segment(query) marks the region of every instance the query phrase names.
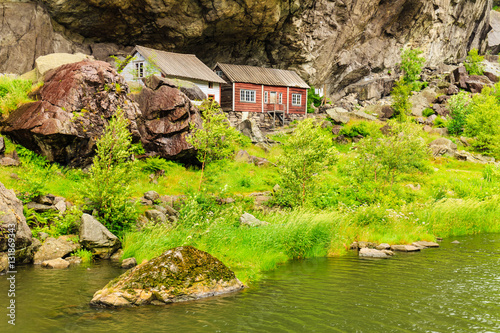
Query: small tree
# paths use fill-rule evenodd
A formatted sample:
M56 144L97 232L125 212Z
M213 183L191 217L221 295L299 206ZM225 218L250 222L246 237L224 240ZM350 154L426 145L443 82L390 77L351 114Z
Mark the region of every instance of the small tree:
M96 142L97 149L90 172L90 176L82 190L83 194L90 199L91 203L90 208L94 209L103 224L114 233L121 234L126 227L135 221L137 217L137 211L134 204L130 202L131 192L129 185L131 183L133 176L130 171L131 141L131 134L127 129L129 122L125 117L123 112L119 107L116 114L105 128L104 132L100 139Z
M479 55L478 53L478 49L474 48L469 51L468 55L464 64L470 76L471 75L482 75L484 71L484 66L482 62L484 59L484 57Z
M392 101L393 99L392 106L394 110L394 115L398 121L402 122L406 121L407 117L411 112L412 104L409 99L411 92L411 86L405 83L403 78L402 78L396 82L396 84L391 93Z
M190 126L192 133L186 139L188 143L192 144L197 151L197 158L202 164L202 169L200 178L199 191L203 180L203 175L206 164L212 161L228 158L234 154L239 134L230 124L224 112L219 108L218 104L210 100L205 100L200 108L202 120L202 127L198 128L193 122Z
M415 49L402 49L401 57L401 61L400 68L404 72L403 79L404 84L409 85L411 89L417 91L421 89L422 83L418 82L419 81L423 66L425 63L425 58L420 56L423 52L417 48Z
M283 154L279 157L278 162L280 169L281 183L281 190L286 200L291 206L304 203L312 188L314 178L328 165L335 161L337 152L332 145L331 138L320 128L314 125L313 119L307 119L299 123L293 135L283 145Z
M447 123L447 127L450 134L458 135L462 133L464 129L466 122L466 117L470 112L472 104L468 93L464 92L460 92L460 93L451 97L449 101L449 106L451 118Z

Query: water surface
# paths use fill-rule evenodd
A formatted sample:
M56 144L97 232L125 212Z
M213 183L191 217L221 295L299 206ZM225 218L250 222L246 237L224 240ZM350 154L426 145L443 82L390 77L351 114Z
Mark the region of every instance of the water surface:
M95 309L88 306L93 294L124 270L106 261L99 262L89 267L75 267L65 270L49 270L34 266L20 267L17 274L16 299L17 309L15 330L7 324L6 314L8 284L4 276L0 276L1 306L0 331L27 332L500 332L500 235L480 235L457 238L461 244L451 244L452 239L443 241L441 249L428 249L412 254L399 253L393 258L386 260L359 259L354 253L340 258L323 258L290 262L267 274L264 279L241 292L197 301L161 306L150 306L120 309Z

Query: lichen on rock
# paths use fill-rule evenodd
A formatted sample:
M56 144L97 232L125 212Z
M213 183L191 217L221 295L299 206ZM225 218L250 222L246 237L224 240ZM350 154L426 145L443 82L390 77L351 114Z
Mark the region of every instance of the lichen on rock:
M239 290L244 287L232 271L216 258L191 246L184 246L171 249L161 255L126 272L106 285L103 289L94 294L91 305L109 307L129 306L151 304L158 305L176 302L192 300L222 294Z

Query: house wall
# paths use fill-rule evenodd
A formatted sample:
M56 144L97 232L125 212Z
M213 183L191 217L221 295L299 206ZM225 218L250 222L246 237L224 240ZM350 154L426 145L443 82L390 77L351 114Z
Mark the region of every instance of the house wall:
M264 112L277 110L275 111L282 111L286 112L287 110L287 103L288 99L287 92L287 87L273 86L264 86L264 93L267 92L268 94L268 101L267 105L264 101ZM270 93L272 92L276 92L277 94L277 104L271 104L270 101ZM280 92L282 95L282 104L278 104L279 100L279 96ZM263 96L264 100L266 99Z
M143 83L141 79L137 79L134 75L135 71L135 63L138 62L144 61L145 62L144 67L146 77L147 76L151 74L156 74L160 75L161 74L159 70L155 69L150 64L149 67L147 61L140 53L136 52L133 57L128 63L122 71L121 75L125 78L126 81L134 81L139 83L143 86ZM147 72L148 68L150 72Z
M235 95L234 106L234 111L258 112L262 112L262 85L251 84L247 83L235 83L234 88L235 86L234 97ZM252 90L256 91L256 99L255 103L245 102L240 102L240 91L243 89L248 90Z
M307 110L307 89L301 88L289 88L289 112L291 114L306 114ZM292 94L301 94L302 98L301 99L301 105L299 106L293 106L292 103Z
M232 111L233 103L233 84L226 75L227 74L224 73L223 72L221 78L228 83L222 84L221 85L221 102L219 103L224 111ZM217 66L214 70L214 72L215 72L221 69Z

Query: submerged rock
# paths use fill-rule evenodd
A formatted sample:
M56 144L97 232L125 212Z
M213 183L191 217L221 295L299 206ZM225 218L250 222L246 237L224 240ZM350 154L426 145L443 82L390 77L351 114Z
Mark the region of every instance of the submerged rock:
M106 285L103 289L96 292L90 304L96 306L115 307L151 304L156 305L197 299L240 290L245 286L236 278L235 274L216 258L207 253L190 246L185 246L171 249L161 255L126 272Z
M411 244L414 246L425 248L437 247L441 246L439 244L435 242L423 241L418 241Z
M376 258L389 258L392 252L391 251L381 250L367 248L363 248L359 250L359 257Z
M135 258L133 257L131 258L124 259L122 263L121 262L121 267L127 269L137 266L137 262Z
M60 269L64 269L69 267L70 263L67 261L61 258L56 259L44 261L42 262L41 266L45 268Z

